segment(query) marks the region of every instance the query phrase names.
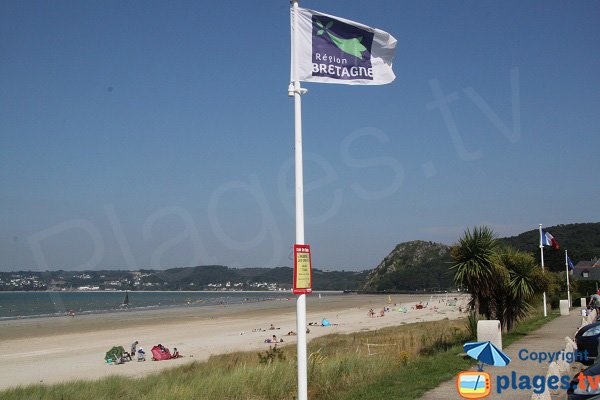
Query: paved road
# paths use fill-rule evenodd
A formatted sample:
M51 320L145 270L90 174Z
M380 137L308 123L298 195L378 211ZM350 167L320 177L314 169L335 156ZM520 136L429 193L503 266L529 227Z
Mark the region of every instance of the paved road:
M533 377L537 375L545 376L548 370L548 362L540 363L536 361L519 359L519 352L526 349L530 355L533 352L559 352L565 348L565 336L573 337L581 323L581 319L576 310L571 310L570 316L561 316L548 323L538 330L531 333L502 350L513 360L507 367L494 367L486 366L484 371L490 374L491 378L492 393L485 400L507 399L514 400L531 400L532 391L507 389L498 394L498 376L506 376L512 381L513 370L518 379L526 379L521 377L526 376ZM422 395L421 400L461 399L457 392L456 383L453 379ZM566 400L565 390L551 392L553 400ZM581 365L575 362L569 376L573 376L578 372Z

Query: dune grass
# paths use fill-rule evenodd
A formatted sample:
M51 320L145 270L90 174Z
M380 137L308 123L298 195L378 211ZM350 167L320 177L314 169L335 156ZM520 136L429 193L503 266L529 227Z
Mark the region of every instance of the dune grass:
M451 379L460 371L471 367L473 362L457 356L462 350L462 343L468 339L465 320L443 321L409 324L372 331L347 334L333 334L311 340L308 347L308 364L309 398L329 400L346 399L413 399L442 382ZM75 381L64 384L21 387L0 392L0 398L4 400L31 399L50 400L101 399L140 399L157 400L218 399L263 400L294 399L296 395L296 371L295 344L261 352L261 357L255 352L239 352L215 356L204 362L196 362L137 379L115 376L93 381ZM520 325L513 336L518 339L520 332L532 330L549 320L537 317L527 324ZM371 356L366 343L380 345L371 348ZM264 363L270 353L274 361Z
M457 356L463 353L462 341L444 351L438 351L426 357L420 357L411 361L403 368L394 371L390 370L388 374L382 375L378 381L363 383L341 394L334 399L350 399L373 400L392 398L398 400L416 400L426 392L449 380L453 380L459 372L474 368L475 362L471 358ZM559 314L550 314L544 318L541 310L534 310L529 317L518 324L512 332L503 335L503 346L507 346L531 332L538 329L548 322L559 316Z

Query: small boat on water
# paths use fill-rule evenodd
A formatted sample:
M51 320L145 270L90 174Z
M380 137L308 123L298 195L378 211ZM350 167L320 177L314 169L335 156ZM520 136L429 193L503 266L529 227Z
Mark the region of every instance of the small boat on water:
M120 308L129 308L129 298L128 293L126 290L125 296L123 302L120 306Z

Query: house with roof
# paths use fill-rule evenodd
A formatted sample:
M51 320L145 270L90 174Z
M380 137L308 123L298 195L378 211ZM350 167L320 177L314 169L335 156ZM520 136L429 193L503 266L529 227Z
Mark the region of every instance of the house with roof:
M576 280L585 280L600 281L600 259L596 258L588 261L579 261L574 267L572 277Z

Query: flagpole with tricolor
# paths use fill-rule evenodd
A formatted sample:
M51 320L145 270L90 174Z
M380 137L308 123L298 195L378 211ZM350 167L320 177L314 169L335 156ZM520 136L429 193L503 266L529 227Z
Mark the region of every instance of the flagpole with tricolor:
M560 246L552 234L542 229L542 224L539 224L540 242L541 262L542 270L544 273L544 252L543 250L544 246L550 246L558 250ZM544 316L548 316L547 315L546 294L544 290L543 298L544 302Z
M568 256L568 253L566 249L565 251L565 258L566 278L567 287L568 301L569 307L571 307L572 303L571 304L570 287L570 282L569 278L570 272L573 268L573 264Z
M542 234L543 236L542 229L542 224L539 224L539 230L540 240L539 244L541 255L541 264L542 270L544 273L544 256L543 241ZM544 317L547 317L547 311L546 296L546 292L544 289L543 296L543 303Z
M301 96L308 91L300 86L300 81L357 85L380 85L392 82L395 78L392 68L392 61L397 40L387 32L342 18L299 7L298 0L291 0L291 82L288 88L288 96L294 97L295 157L295 214L296 230L294 250L294 278L293 293L298 295L297 302L297 384L297 400L307 400L306 294L312 293L312 276L310 246L305 243L304 224L302 134L301 107Z
M542 263L542 272L544 272L544 245L542 239L542 224L540 224L540 252ZM544 317L548 317L548 312L546 309L546 292L544 289Z

